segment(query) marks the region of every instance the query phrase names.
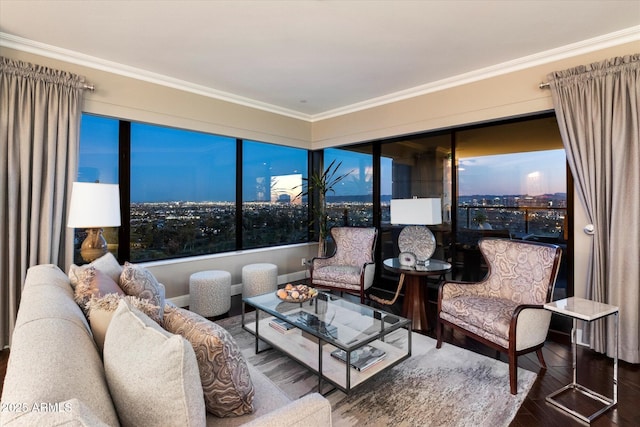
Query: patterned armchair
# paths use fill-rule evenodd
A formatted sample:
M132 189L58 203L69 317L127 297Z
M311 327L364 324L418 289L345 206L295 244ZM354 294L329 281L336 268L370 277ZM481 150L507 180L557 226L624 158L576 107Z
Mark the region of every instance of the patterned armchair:
M551 300L552 295L560 263L561 249L555 245L515 240L492 238L480 239L479 246L490 270L484 280L476 283L464 282L445 282L439 287L437 329L437 348L441 348L443 335L443 326L447 325L458 331L508 355L511 393L517 395L517 356L535 350L542 368L546 369L542 349L547 335L552 312L543 309L543 304Z
M332 227L330 232L335 244L335 251L333 255L328 257L317 257L312 259L311 266L311 280L312 286L359 294L362 304L365 300L365 291L372 285L375 273L374 248L377 237L377 229L373 227L368 228L350 227Z

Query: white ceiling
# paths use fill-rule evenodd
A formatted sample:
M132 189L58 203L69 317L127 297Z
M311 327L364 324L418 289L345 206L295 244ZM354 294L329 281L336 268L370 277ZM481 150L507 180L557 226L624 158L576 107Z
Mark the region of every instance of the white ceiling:
M445 1L337 1L267 1L62 1L0 0L0 47L14 47L193 91L292 116L312 120L412 96L432 90L546 61L594 46L640 39L640 1L577 0Z

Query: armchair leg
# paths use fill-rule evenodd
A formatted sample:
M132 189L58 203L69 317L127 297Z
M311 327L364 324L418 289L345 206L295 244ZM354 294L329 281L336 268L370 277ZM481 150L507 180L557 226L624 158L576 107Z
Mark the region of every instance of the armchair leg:
M543 355L542 348L539 349L535 351L538 358L540 364L543 370L547 368Z
M443 329L443 325L439 318L438 317L436 324L436 335L437 341L436 348L439 349L441 348L442 342Z
M517 395L517 357L513 351L509 351L509 369L510 387L510 391L512 395Z

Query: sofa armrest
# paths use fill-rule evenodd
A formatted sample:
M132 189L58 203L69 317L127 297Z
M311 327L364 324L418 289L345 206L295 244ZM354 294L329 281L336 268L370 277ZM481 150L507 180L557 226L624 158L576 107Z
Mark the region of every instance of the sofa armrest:
M285 425L291 427L327 427L332 425L331 416L331 405L327 399L317 393L313 393L296 400L282 407L249 422L243 425L249 427L279 427Z

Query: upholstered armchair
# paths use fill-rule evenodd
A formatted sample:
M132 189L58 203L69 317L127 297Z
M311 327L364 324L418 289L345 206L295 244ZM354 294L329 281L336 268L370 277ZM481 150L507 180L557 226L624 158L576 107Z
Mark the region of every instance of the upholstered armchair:
M542 349L547 335L552 312L543 309L543 304L551 300L560 263L561 249L555 245L524 241L494 238L480 239L479 248L489 268L487 276L481 282L445 282L439 287L437 326L437 348L441 348L443 336L443 326L447 325L460 332L495 349L508 354L511 394L517 394L517 357L522 354L535 351L542 368L546 369Z
M365 292L373 283L375 271L374 248L377 237L377 229L373 227L364 228L354 227L332 227L330 233L335 244L335 252L329 257L314 257L311 262L311 280L312 286L352 293L359 294L361 303L365 303Z

